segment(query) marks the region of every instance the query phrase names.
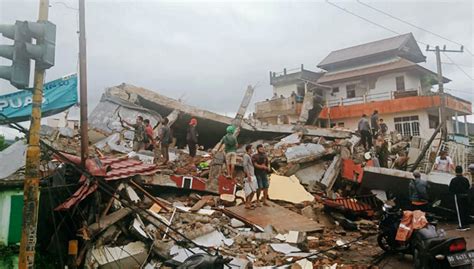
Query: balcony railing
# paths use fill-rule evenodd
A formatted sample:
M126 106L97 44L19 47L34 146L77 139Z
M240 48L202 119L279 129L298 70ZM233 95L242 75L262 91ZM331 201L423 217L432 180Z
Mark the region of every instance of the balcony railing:
M342 98L344 97L328 99L326 101L326 106L330 107L347 105L360 104L372 102L377 101L390 100L414 96L419 96L423 95L421 89L422 88L416 88L412 89L408 89L404 91L394 91L379 93L369 94L365 94L361 96L350 98Z

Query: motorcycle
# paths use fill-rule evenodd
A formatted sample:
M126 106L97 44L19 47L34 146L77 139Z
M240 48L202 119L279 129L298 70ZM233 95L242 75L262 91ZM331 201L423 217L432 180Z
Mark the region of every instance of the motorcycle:
M379 234L377 238L378 245L386 252L392 252L413 255L414 265L414 269L436 269L451 268L466 269L471 268L474 261L474 251L466 252L466 240L462 237L447 238L444 231L436 228L437 222L427 217L429 222L424 228L414 231L412 235L407 242L400 242L395 239L399 225L403 216L403 211L390 202L383 204L383 210L379 226Z

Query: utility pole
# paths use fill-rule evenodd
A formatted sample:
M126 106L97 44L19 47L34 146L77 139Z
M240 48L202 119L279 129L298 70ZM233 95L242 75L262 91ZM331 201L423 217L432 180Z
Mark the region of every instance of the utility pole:
M85 0L79 0L79 30L80 34L79 39L79 59L80 66L79 70L80 76L80 121L81 143L81 158L82 166L85 167L85 163L88 156L88 148L89 144L88 133L88 116L87 93L87 65L86 42L85 19Z
M19 269L34 268L35 249L37 237L38 203L39 203L40 159L40 148L39 143L40 135L39 135L41 119L41 107L43 99L43 86L45 70L36 60L35 64L34 83L33 93L31 121L29 132L29 142L26 155L24 190L23 223L19 257ZM44 21L48 21L48 16L49 0L40 0L38 22Z
M438 91L440 98L440 124L442 124L441 133L441 139L447 142L447 127L446 123L447 119L446 110L446 98L444 92L444 87L442 71L441 59L440 52L463 52L463 47L459 50L447 50L445 45L441 51L440 46L436 46L432 50L428 44L426 50L427 51L434 51L436 56L437 68Z

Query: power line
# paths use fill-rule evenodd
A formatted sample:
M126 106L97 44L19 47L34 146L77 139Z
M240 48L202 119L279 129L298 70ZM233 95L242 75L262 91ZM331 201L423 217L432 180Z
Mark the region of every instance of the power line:
M355 13L340 6L336 5L336 4L331 2L328 0L326 0L327 3L345 12L361 19L372 24L391 32L398 35L400 35L402 34L385 26L375 22L362 16ZM416 42L421 44L424 45L428 45L428 44L417 40Z
M467 68L474 68L474 66L468 65L457 64L459 65L459 66ZM449 65L456 65L451 62L442 62L442 64Z
M443 53L449 61L453 64L462 72L471 80L474 80L463 68L456 63L444 52Z
M438 37L442 39L464 47L465 51L469 53L472 56L474 56L467 47L460 43L447 38L431 31L423 28L407 21L397 17L384 11L374 7L359 0L357 0L358 3L378 12L383 14L408 25L431 34Z

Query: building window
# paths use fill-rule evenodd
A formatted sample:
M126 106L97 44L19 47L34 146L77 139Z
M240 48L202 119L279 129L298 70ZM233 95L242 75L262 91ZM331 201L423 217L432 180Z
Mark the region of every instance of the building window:
M371 89L375 89L376 81L376 79L374 78L372 78L368 80L368 88Z
M429 124L429 128L430 128L434 129L438 127L439 123L439 117L435 115L428 115Z
M343 128L344 126L344 122L340 122L336 125L339 127Z
M396 90L399 91L404 91L405 89L405 87L404 76L400 76L396 77Z
M332 90L332 94L339 93L339 87L333 87Z
M408 116L404 117L398 117L394 118L395 127L396 131L400 133L403 136L419 136L420 134L419 121L419 117L417 116Z
M347 98L355 98L356 96L355 90L356 86L355 84L349 84L351 85L346 85Z

